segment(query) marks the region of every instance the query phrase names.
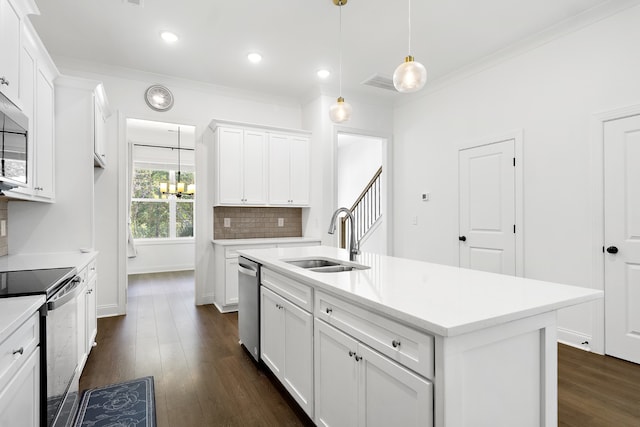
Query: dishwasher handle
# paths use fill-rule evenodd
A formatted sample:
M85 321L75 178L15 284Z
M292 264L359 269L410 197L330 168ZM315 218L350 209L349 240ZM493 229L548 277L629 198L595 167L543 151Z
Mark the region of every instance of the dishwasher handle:
M238 271L242 274L248 275L253 277L257 277L257 269L251 266L246 265L238 263Z

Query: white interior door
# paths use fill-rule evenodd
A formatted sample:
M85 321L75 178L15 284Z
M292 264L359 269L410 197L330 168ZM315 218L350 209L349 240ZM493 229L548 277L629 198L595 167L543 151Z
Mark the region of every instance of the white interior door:
M606 122L604 126L604 170L605 242L605 353L640 364L640 127L640 115L627 118Z
M515 183L514 140L510 139L459 151L459 258L461 267L512 275L516 273L515 238Z

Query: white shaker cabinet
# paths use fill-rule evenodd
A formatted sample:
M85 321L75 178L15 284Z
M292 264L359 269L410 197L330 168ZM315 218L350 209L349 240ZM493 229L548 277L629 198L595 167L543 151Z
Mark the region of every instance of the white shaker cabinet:
M314 400L313 395L313 318L311 314L263 286L261 286L261 322L260 329L261 357L264 362L272 371L296 401L309 416L313 417Z
M19 71L20 49L21 14L12 2L8 0L0 0L0 91L15 104L20 104L18 100L19 94Z
M303 136L269 133L269 204L276 206L305 206L309 204L309 188L310 184L309 173L310 168L309 149L309 138Z
M315 371L316 421L317 425L334 427L343 426L433 426L433 389L431 383L383 355L320 320L315 321Z
M96 265L97 261L95 258L77 274L81 281L80 288L77 298L78 312L77 310L78 328L78 363L79 371L82 372L90 352L95 345L95 340L97 333L97 313L96 309L97 273Z
M216 130L215 147L217 178L214 188L217 205L263 205L267 204L266 169L266 136L264 132L234 128L221 127Z
M29 118L29 135L27 150L27 186L16 188L5 193L11 197L21 199L44 202L55 202L55 104L54 81L59 74L31 26L24 20L22 28L22 44L20 50L20 99L23 111Z
M0 344L0 426L10 426L17 425L29 427L38 427L40 419L40 358L39 335L39 314L35 313L12 333L7 339Z

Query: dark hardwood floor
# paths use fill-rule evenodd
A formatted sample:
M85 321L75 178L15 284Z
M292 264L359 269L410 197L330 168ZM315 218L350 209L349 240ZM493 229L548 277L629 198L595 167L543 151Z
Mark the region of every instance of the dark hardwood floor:
M127 315L98 319L97 347L91 352L80 382L81 390L150 375L154 376L158 427L245 426L301 426L311 424L301 411L273 379L257 366L246 352L238 344L237 313L221 314L211 305L195 307L194 302L194 286L193 271L130 276Z
M310 421L276 381L264 369L260 369L238 344L236 313L221 314L212 305L195 307L193 272L178 272L129 276L128 316L98 319L97 346L91 353L80 382L81 390L152 375L155 383L158 427L245 426L309 426ZM607 427L640 426L640 366L610 357L585 352L559 344L558 356L559 362L559 426L574 427Z

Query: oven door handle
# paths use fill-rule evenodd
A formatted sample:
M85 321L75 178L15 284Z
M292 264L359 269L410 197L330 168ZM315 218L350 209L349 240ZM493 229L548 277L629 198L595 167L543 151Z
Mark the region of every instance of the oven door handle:
M52 311L59 308L76 297L78 292L78 287L81 281L80 277L75 276L70 283L71 284L62 295L55 297L55 299L47 303L47 307L48 311Z

